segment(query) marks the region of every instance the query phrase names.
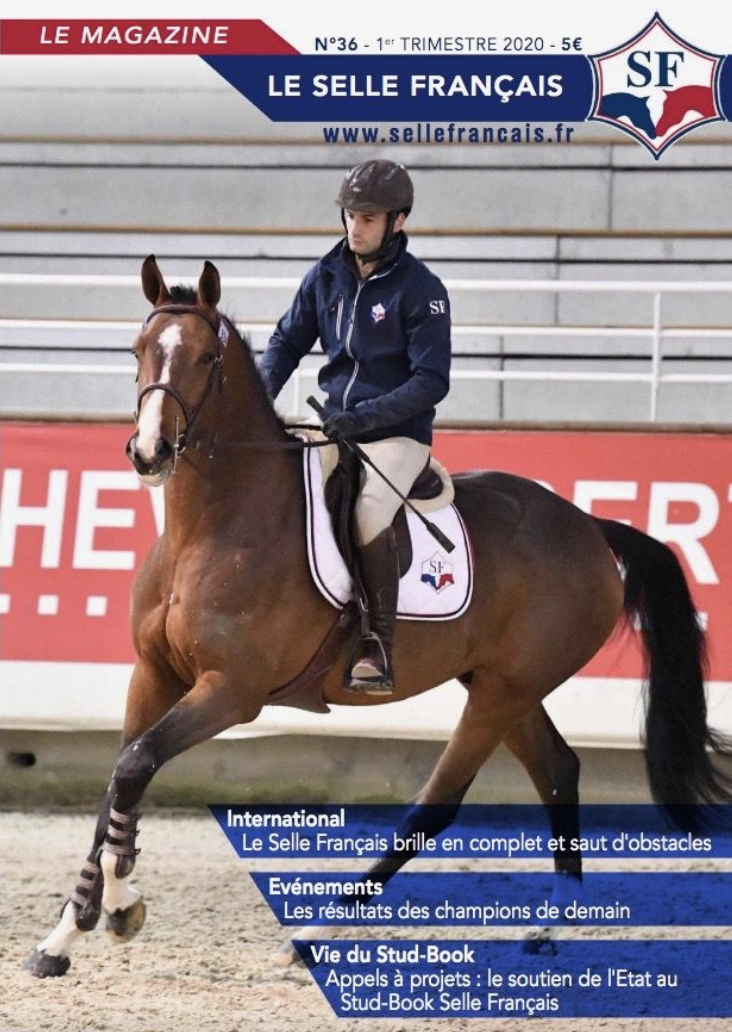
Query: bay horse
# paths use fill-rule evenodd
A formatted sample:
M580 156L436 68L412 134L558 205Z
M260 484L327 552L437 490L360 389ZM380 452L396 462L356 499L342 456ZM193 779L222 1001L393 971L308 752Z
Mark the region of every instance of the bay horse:
M307 558L301 442L293 442L267 396L249 348L229 319L219 313L220 279L215 266L206 261L196 289L168 288L152 255L142 265L142 290L153 308L133 346L138 362L138 422L126 452L144 483L165 485L165 529L146 559L132 592L131 628L137 658L129 686L120 751L79 880L52 932L34 949L25 966L39 978L65 974L73 941L96 926L103 910L113 938L128 940L142 925L145 904L130 879L136 858L136 825L144 792L157 770L171 758L238 723L248 723L308 671L342 618L312 584ZM703 671L704 639L681 567L670 548L626 525L591 517L533 481L499 472L471 472L455 476L456 501L473 545L475 573L473 599L463 616L441 623L399 621L394 654L397 683L393 699L405 699L457 677L468 693L461 718L433 773L416 798L410 831L446 828L481 766L502 741L524 766L546 807L555 836L577 834L579 762L546 713L541 700L575 673L600 649L622 616L639 620L648 660L649 679L645 734L648 770L654 798L668 805L732 799L731 784L710 759L709 747L726 754L729 744L707 727ZM392 700L345 693L342 673L352 643L345 636L322 675L322 697L330 704L368 706ZM581 855L564 848L553 855L557 875L581 878ZM387 878L414 854L406 851L385 856L368 874ZM436 828L429 804L441 804L442 826Z

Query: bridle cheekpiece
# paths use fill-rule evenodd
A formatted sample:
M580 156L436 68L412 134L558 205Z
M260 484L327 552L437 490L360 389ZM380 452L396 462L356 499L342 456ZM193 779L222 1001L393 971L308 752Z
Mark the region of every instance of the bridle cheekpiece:
M184 421L183 431L179 431L179 420L176 416L176 437L173 447L174 460L173 465L173 472L175 472L179 456L185 451L190 431L203 408L215 385L222 386L221 372L223 359L222 349L227 346L229 338L229 325L217 311L212 314L197 305L179 304L171 303L154 308L145 321L144 327L158 314L187 314L194 315L204 320L214 333L219 343L217 354L212 363L206 388L198 404L192 409L177 389L170 384L158 381L146 385L139 394L135 419L139 424L142 400L148 394L158 390L168 394L175 400L181 410Z

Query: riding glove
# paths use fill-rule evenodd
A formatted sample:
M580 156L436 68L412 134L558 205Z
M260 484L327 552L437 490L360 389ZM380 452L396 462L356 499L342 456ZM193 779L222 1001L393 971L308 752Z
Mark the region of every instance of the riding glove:
M359 429L359 422L356 416L350 412L339 412L330 416L324 423L323 428L325 435L333 440L342 440L355 436Z

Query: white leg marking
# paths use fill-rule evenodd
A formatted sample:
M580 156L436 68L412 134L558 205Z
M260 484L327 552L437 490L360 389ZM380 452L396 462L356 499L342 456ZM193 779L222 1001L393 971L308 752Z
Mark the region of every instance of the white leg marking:
M37 949L41 952L47 953L53 956L67 956L72 943L84 934L77 927L75 921L75 906L70 900L64 908L59 923L46 939L39 943Z
M291 938L300 941L310 941L325 938L330 938L334 931L333 927L325 926L309 925L298 930Z
M115 873L117 855L102 851L100 862L104 878L104 885L102 903L104 911L108 914L113 914L119 910L126 910L141 898L141 893L129 882L129 878L118 879Z
M151 391L143 400L137 434L137 451L145 459L151 462L155 453L155 445L159 438L162 416L162 408L165 395L163 391ZM158 383L168 383L170 379L170 370L175 350L181 342L181 330L179 325L173 323L165 328L157 340L163 352L163 364Z
M301 942L310 942L318 939L331 938L333 929L327 926L308 925L300 929L290 936L290 940ZM270 962L279 967L289 967L298 962L298 955L289 940L282 944L279 950L270 956Z

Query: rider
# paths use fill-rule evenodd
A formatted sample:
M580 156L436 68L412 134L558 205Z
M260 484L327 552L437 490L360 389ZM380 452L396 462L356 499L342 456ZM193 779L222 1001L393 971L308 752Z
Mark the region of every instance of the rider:
M450 316L448 295L441 281L407 250L407 238L402 229L413 204L413 185L406 168L389 160L368 160L353 167L344 178L336 200L347 235L305 275L291 307L278 323L259 367L268 393L274 400L298 364L319 338L328 359L319 372L319 385L327 395L325 433L334 440L353 439L405 496L428 461L435 407L449 390L450 350ZM394 682L391 659L399 580L398 562L392 521L401 503L391 488L368 466L364 465L354 518L359 570L367 602L369 632L363 636L351 667L348 688L370 694L391 694Z

